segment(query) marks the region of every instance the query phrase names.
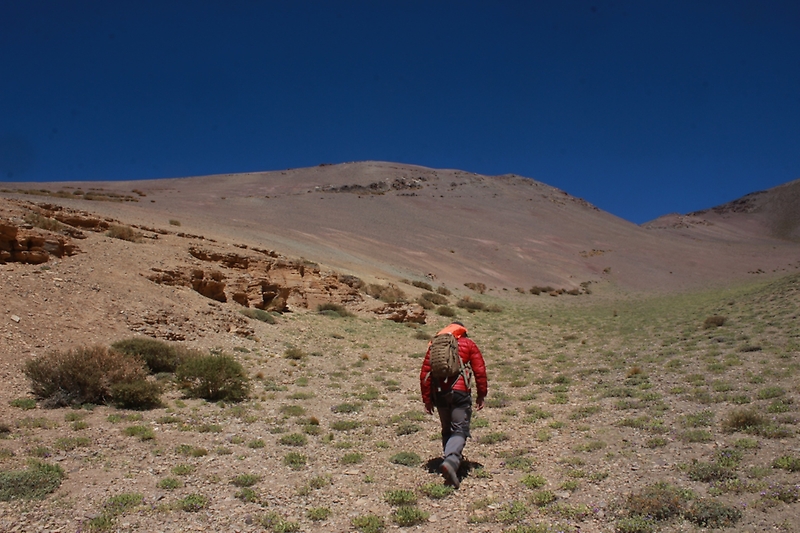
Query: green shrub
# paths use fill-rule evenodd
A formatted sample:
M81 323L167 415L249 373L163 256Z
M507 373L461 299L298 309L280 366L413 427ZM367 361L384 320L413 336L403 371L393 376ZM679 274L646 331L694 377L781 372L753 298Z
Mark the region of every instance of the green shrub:
M643 488L640 492L630 494L627 498L625 505L631 515L650 517L656 520L665 520L678 516L684 511L687 500L686 494L677 488L666 483L660 482Z
M142 493L123 493L118 495L110 497L104 504L104 513L110 516L117 516L131 511L142 504L144 500Z
M308 510L306 515L309 520L316 521L321 521L325 520L330 517L331 511L328 507L316 507Z
M159 481L157 485L159 489L160 488L166 490L173 490L178 488L182 486L182 483L177 479L172 477L168 477Z
M553 502L557 499L556 495L552 491L546 490L535 492L530 498L530 502L539 507L543 507Z
M722 481L735 478L736 474L734 470L729 467L723 466L717 463L712 463L695 461L687 466L687 473L689 478L695 481L709 482L716 481Z
M29 398L18 398L11 401L10 404L11 406L16 407L20 409L27 410L34 409L36 406L36 400Z
M180 350L175 346L163 341L145 337L135 337L118 341L112 344L111 347L118 352L143 359L149 370L153 374L164 372L172 373L176 370L182 359Z
M536 474L528 474L521 479L521 483L525 485L528 489L535 489L540 488L546 485L547 481L543 476Z
M493 432L480 436L477 441L482 444L486 444L490 445L509 440L509 436L503 432Z
M398 489L394 490L388 491L384 494L384 499L389 505L396 506L412 505L417 503L417 499L416 495L413 491L404 489Z
M178 501L178 505L181 510L188 512L196 512L201 510L208 505L208 498L201 494L193 493Z
M234 497L239 500L245 502L254 503L258 503L260 500L258 493L254 490L248 487L244 487L234 493Z
M413 467L419 465L422 461L419 455L413 452L399 452L391 457L390 460L391 463L406 466Z
M715 500L709 499L700 499L693 502L691 506L684 514L685 518L701 527L712 528L732 527L741 518L742 514L740 510L734 507L725 505Z
M280 444L290 446L305 446L308 441L307 437L303 434L299 433L294 433L285 435L280 438Z
M656 530L656 525L652 519L642 516L636 516L622 518L617 521L615 528L615 533L654 533Z
M800 471L800 457L796 457L788 455L786 455L775 459L772 463L772 467L787 470L791 472L796 472Z
M340 460L340 464L357 464L363 462L363 454L356 452L351 452L353 453L348 453L343 456Z
M324 303L317 306L317 312L324 314L328 316L339 317L351 317L355 315L347 310L343 305L331 302L327 302L329 303Z
M368 515L363 515L352 518L351 525L361 533L380 533L384 531L385 527L385 522L383 518L374 514L366 514Z
M111 386L111 398L112 402L116 407L124 409L150 409L162 406L160 397L161 391L160 384L144 379L134 381L117 383Z
M111 389L115 384L132 382L144 380L147 374L142 360L101 346L93 346L58 352L51 352L39 358L25 361L24 372L30 382L34 396L43 400L49 406L60 406L90 404L103 404L113 397Z
M434 289L433 288L429 283L422 281L415 280L410 283L415 287L423 289L427 291L431 291Z
M359 421L351 420L337 420L330 424L331 429L338 431L348 431L356 429L362 425Z
M248 473L235 476L231 481L234 486L241 487L249 487L259 482L260 480L260 476L253 474L246 474Z
M138 438L143 441L155 439L155 435L152 429L148 426L140 425L130 426L124 429L123 433L127 436L133 436Z
M57 489L65 476L63 469L57 465L51 465L35 460L30 460L26 470L16 471L0 471L0 501L8 501L16 499L42 499Z
M248 318L260 321L269 324L275 324L276 322L274 315L264 310L258 309L244 308L246 309L240 309L240 313Z
M295 452L289 452L284 458L284 464L294 470L298 470L304 467L307 463L307 457L301 453Z
M440 306L436 309L436 313L441 316L446 317L454 317L457 315L456 314L455 310L448 306Z
M442 499L454 493L455 489L451 486L432 482L424 485L419 489L423 494L432 499Z
M232 356L215 354L188 359L180 364L176 371L176 377L188 396L202 398L211 401L241 401L247 398L249 391L249 381L243 367Z
M335 413L354 413L360 411L363 406L361 403L343 403L335 406L330 409Z
M401 527L408 527L425 522L429 518L430 513L421 510L415 506L409 505L404 505L395 509L392 515L392 520Z

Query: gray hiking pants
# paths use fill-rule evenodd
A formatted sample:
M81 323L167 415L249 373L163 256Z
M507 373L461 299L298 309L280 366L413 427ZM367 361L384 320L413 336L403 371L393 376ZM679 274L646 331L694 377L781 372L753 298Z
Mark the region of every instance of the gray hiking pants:
M436 397L434 402L440 419L443 451L443 458L453 464L457 470L461 462L463 449L467 439L470 435L470 423L472 411L472 399L470 393L459 391L453 391Z

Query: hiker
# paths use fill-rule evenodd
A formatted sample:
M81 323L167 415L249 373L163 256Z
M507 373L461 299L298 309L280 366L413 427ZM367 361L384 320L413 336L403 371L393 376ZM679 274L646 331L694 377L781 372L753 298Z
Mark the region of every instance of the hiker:
M457 473L462 460L462 451L470 434L469 430L472 411L472 399L470 386L471 376L474 374L477 391L475 410L482 410L487 392L487 379L484 359L478 347L467 335L467 330L461 322L454 322L436 334L429 345L421 368L420 379L422 399L426 412L432 415L435 406L440 419L443 451L442 474L456 489L461 485ZM437 378L433 375L444 373L433 367L441 367L439 349L434 347L435 354L432 367L431 347L434 343L439 344L438 337L446 337L446 333L453 336L448 338L454 343L453 352L457 352L460 360L456 359L455 373L449 377Z

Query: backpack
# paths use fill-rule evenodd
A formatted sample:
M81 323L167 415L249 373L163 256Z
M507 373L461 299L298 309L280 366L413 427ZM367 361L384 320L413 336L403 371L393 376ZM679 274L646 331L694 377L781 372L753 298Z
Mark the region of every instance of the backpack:
M431 378L440 379L453 377L461 373L463 369L463 363L460 357L458 349L458 341L455 336L450 333L440 333L435 336L432 341L430 347Z

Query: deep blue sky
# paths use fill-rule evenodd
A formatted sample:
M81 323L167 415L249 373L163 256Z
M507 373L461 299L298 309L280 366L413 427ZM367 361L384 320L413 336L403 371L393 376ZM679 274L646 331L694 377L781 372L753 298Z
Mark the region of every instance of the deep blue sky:
M0 181L32 181L141 179L280 169L359 160L384 160L492 174L515 173L551 184L638 224L666 213L702 209L800 177L800 4L797 0L555 1L490 2L421 0L341 1L0 0Z

